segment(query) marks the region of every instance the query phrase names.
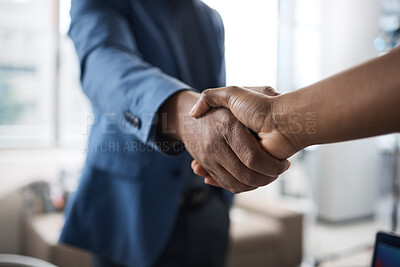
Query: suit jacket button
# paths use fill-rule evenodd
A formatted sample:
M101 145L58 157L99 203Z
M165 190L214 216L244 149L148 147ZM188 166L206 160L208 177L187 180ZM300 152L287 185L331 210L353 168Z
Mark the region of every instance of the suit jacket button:
M124 111L124 116L127 121L134 127L140 129L141 127L141 122L140 118L131 113L131 112L127 110L128 111Z
M135 116L133 122L133 126L139 129L141 128L141 122L140 118Z

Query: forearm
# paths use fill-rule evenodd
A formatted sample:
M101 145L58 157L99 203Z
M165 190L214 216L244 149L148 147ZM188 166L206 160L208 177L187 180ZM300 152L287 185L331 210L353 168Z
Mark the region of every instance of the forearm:
M136 43L136 37L132 30L129 16L126 12L131 5L129 1L95 0L73 0L71 8L71 27L69 33L75 45L80 62L82 82L84 91L91 101L96 110L105 116L115 116L124 134L129 134L147 145L155 146L155 128L154 124L157 119L157 112L165 101L178 92L192 87L165 73L158 67L146 61Z
M400 127L400 77L399 73L400 67L400 49L395 49L390 53L312 85L294 92L281 96L279 101L284 119L286 135L295 140L297 146L301 148L314 144L319 144L335 142L367 137L399 131Z

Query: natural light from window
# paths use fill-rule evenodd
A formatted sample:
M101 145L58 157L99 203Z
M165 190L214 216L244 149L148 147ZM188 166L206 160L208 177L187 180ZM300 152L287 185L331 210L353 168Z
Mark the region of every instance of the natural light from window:
M278 0L249 0L245 1L237 0L206 0L205 3L219 12L223 18L225 29L226 62L227 68L227 81L228 85L266 85L275 86L277 75L278 17Z
M56 44L57 8L56 1L45 0L25 1L2 0L0 4L0 109L0 148L50 147L54 146L83 148L87 139L88 117L90 117L90 104L80 87L78 62L72 42L67 36L70 20L70 0L59 0L59 65L57 74L57 48ZM276 86L277 78L278 0L250 0L246 1L232 0L206 0L204 2L219 12L224 20L226 53L227 79L228 85L267 85Z

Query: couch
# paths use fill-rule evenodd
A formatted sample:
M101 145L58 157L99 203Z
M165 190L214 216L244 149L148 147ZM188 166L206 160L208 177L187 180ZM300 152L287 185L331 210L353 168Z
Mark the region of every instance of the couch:
M288 208L283 207L281 203L267 203L249 192L236 196L234 205L231 211L230 247L227 262L228 267L294 267L301 265L302 255L303 215ZM22 202L17 192L0 201L0 253L9 253L25 255L42 259L60 266L73 267L78 266L82 267L91 266L91 255L86 251L58 244L57 240L64 220L62 213L56 213L36 215L27 215L23 210ZM7 242L15 242L15 238L19 239L16 245L11 248L7 246ZM16 207L10 208L10 204ZM11 231L17 231L14 235ZM21 212L16 211L21 208ZM13 217L14 222L10 221ZM10 216L6 217L8 212Z

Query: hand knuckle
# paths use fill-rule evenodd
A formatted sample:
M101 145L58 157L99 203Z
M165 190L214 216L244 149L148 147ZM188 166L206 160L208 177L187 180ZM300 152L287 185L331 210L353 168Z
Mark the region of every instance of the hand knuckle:
M249 149L245 151L243 156L244 164L249 168L254 170L256 168L257 164L257 154L254 150L250 149Z
M203 150L202 152L204 153L203 158L203 160L206 160L206 155L208 155L208 153L212 152L212 143L213 143L211 138L207 138L204 143L203 146Z
M263 87L261 88L261 92L265 94L269 93L271 91L271 87L267 86L268 87Z
M256 182L253 175L246 173L241 173L239 177L241 182L247 185L252 185Z
M215 123L215 126L218 132L226 137L229 137L233 129L233 125L232 124L228 118L225 119L220 121L219 121Z
M212 89L207 89L202 92L202 97L205 98L209 97L210 94Z
M233 129L234 127L229 117L227 118L225 119L227 120L222 121L221 126L229 133L233 131L235 129Z

